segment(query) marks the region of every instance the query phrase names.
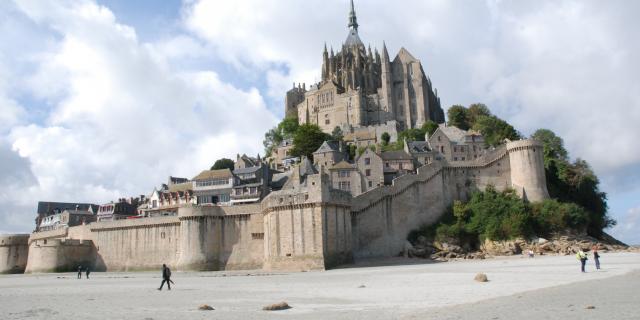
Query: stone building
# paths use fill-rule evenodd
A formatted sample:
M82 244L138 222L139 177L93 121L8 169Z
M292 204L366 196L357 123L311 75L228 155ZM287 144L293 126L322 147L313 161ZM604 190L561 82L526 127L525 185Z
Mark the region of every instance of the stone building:
M453 126L448 126L441 124L431 136L427 137L427 140L431 149L439 152L441 157L449 161L473 161L483 156L486 152L486 148L483 136L478 132L472 130L466 131Z
M197 205L229 204L231 200L231 194L234 183L234 177L230 169L222 169L220 170L205 170L193 178L193 192ZM241 169L245 168L246 163L243 161L236 161L236 169ZM237 158L241 160L247 159L249 157L244 156Z
M328 168L329 173L332 186L334 189L348 192L353 195L357 195L362 193L362 180L361 175L357 167L353 164L343 160Z
M363 153L356 157L355 162L359 172L360 172L363 180L362 187L363 185L363 192L365 192L384 185L384 163L379 154L367 148Z
M258 202L269 193L269 185L271 176L271 172L266 164L262 164L257 166L238 169L233 170L234 178L233 190L230 196L231 202L233 204Z
M95 204L83 203L71 203L59 202L39 201L37 207L36 217L35 222L35 229L36 231L40 230L40 226L43 220L48 216L61 213L65 210L78 210L91 212L96 215L99 206Z
M127 218L133 216L139 215L137 211L139 199L128 199L122 198L115 202L100 205L97 214L97 221L113 221Z
M444 113L440 105L440 100L424 70L421 62L410 54L406 49L402 48L392 61L383 43L382 53L365 46L358 34L359 26L352 1L349 15L348 36L338 52L324 48L322 60L321 81L309 88L297 86L287 92L285 107L287 115L297 114L299 123L312 123L318 125L325 133L330 133L337 127L348 133L362 127L384 125L393 121L393 126L388 130L395 142L397 130L419 127L429 119L439 123L444 122Z
M331 166L348 158L348 154L347 154L342 142L329 141L325 141L313 154L313 164L318 168L321 166L325 168L329 168Z

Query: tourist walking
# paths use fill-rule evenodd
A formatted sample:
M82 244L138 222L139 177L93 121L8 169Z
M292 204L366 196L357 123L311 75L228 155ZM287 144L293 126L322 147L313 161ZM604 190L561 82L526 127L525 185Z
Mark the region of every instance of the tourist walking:
M89 279L89 275L91 271L89 266L87 266L85 270L86 279Z
M77 271L78 269L77 278L77 279L81 279L82 275L82 267L83 266L79 265Z
M163 281L162 279L161 285L158 289L158 290L162 290L162 288L165 282L167 283L168 289L169 290L171 290L170 282L171 284L172 282L170 279L171 275L171 271L169 267L166 266L166 264L163 264L162 267L162 275Z
M581 263L581 270L583 273L586 272L585 269L587 258L587 256L585 252L581 249L580 248L576 255L576 257Z
M594 245L592 249L593 253L594 260L595 264L597 270L600 270L600 263L599 258L600 256L598 252L598 246L596 245Z

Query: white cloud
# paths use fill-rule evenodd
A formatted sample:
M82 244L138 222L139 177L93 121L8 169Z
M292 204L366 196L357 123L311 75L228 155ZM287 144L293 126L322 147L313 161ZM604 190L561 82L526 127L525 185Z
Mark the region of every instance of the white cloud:
M616 235L622 241L628 244L633 245L640 245L640 234L637 229L640 229L640 206L628 209L625 215L618 220L618 224L612 229L612 233Z
M90 1L78 2L26 2L18 3L21 11L47 31L56 34L59 40L55 44L33 54L36 63L32 73L19 75L28 79L23 89L33 96L52 102L42 122L27 124L10 123L10 133L5 137L10 143L16 158L28 161L27 169L34 177L30 184L12 184L0 198L3 207L14 205L15 214L3 213L5 219L19 215L26 224L8 223L10 227L23 229L31 224L37 200L104 202L120 197L147 193L170 174L191 177L201 170L209 167L215 159L223 156L232 157L238 152L260 153L263 134L277 119L269 112L259 91L254 88L243 90L223 82L213 70L185 71L173 68L169 60L183 54L165 44L141 43L132 28L120 24L109 10ZM2 104L2 111L11 109Z

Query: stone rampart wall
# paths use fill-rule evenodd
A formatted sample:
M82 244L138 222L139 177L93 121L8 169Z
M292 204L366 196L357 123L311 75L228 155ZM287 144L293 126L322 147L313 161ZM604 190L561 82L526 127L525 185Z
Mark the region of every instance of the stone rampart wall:
M76 270L79 265L84 267L88 266L95 270L102 270L100 266L96 265L95 248L92 241L88 240L83 241L68 239L59 239L52 238L46 239L34 240L30 242L28 260L25 273L63 272Z
M27 264L29 244L28 243L30 235L28 234L9 234L5 235L0 235L0 274L11 273L23 273Z

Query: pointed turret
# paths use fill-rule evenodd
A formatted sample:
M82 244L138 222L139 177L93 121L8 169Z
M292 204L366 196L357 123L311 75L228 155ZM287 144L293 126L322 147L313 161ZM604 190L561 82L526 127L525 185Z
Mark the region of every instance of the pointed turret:
M348 27L355 30L357 33L358 26L356 14L355 12L353 0L351 0L350 5L351 5L350 9L349 18L349 22Z
M386 46L386 44L383 40L383 45L382 60L383 64L389 62L389 55Z

